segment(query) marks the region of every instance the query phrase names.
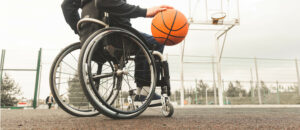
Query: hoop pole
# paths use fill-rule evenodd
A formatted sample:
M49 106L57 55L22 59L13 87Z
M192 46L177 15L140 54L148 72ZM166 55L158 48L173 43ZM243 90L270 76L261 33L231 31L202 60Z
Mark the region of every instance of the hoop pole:
M214 96L214 103L216 106L217 102L217 93L216 88L215 75L215 67L214 56L212 56L212 64L211 62L212 66L213 78L213 82Z
M221 66L219 58L220 58L219 55L220 55L219 46L219 38L216 37L215 42L216 52L215 54L217 58L216 60L217 62L216 61L217 68L217 72L218 88L218 92L219 102L219 106L223 106L224 105L223 100L223 94L222 83L221 70Z
M5 54L5 50L3 49L1 54L1 58L0 69L0 89L2 86L2 79L4 64Z
M238 19L238 25L240 22L240 13L239 4L239 0L237 0L237 13L238 17L237 15Z
M192 19L191 10L191 0L189 0L189 4L188 2L189 6L188 4L189 8L188 6L189 10L189 11L188 15L190 16L188 16L190 20Z
M221 51L219 57L219 62L220 62L223 52L226 40L227 36L227 32L226 32L224 37L223 42L221 49Z
M206 19L208 19L208 5L207 0L205 0L205 5L206 15Z
M257 88L258 94L259 103L261 106L262 102L261 97L260 85L259 76L258 78L259 74L258 76L258 70L256 57L254 58L255 64L256 74L257 86L258 90Z
M40 48L39 52L38 53L37 70L36 68L37 72L36 70L36 77L35 88L34 95L33 104L33 108L36 109L37 105L37 96L39 84L40 72L41 58L42 49Z
M181 105L183 108L184 104L184 68L183 70L184 63L184 59L183 61L184 57L184 54L185 40L184 40L181 47L181 53L180 57L181 61L180 66L181 64L181 71L180 75L181 79L181 89L180 94L181 96L180 97L181 101Z
M217 40L218 39L230 30L236 25L230 25L232 26L228 27L229 28L224 31L224 32L217 36Z
M221 5L221 11L224 12L223 7L223 0L219 0L221 1L220 7Z
M297 78L298 82L298 94L300 97L300 77L298 65L298 61L296 57L295 61L296 67Z
M227 33L230 29L234 27L234 25L231 26L226 30L220 34L218 35L219 32L218 31L215 35L215 43L216 53L215 53L217 60L216 58L217 72L218 88L219 105L219 106L223 106L224 105L223 98L223 87L222 83L221 68L221 59L223 51L224 46L225 44L226 38L225 36L222 46L221 51L220 53L219 45L219 41L220 37Z

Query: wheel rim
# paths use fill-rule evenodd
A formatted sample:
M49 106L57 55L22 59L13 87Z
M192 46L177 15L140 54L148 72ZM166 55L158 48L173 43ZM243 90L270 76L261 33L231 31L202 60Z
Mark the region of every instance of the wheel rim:
M170 113L170 108L171 110L170 106L166 105L162 107L162 112L164 116L168 116Z
M144 103L143 101L142 104L138 108L133 110L127 109L125 109L129 107L128 102L128 98L126 101L126 97L124 93L126 92L124 86L127 86L127 91L131 90L137 86L132 86L135 80L136 79L132 73L133 70L130 67L130 65L134 64L134 60L129 61L131 60L130 59L135 57L128 57L124 56L123 59L127 59L128 60L123 60L126 64L122 67L121 63L120 62L117 66L121 68L116 69L112 75L112 76L117 77L118 81L120 84L122 86L117 98L120 103L118 108L115 101L113 104L111 104L106 102L103 98L101 94L97 93L93 94L99 99L101 103L96 103L98 104L100 108L105 109L109 111L113 114L114 113L133 114L142 110L146 108L146 107L149 103L155 88L155 84L154 80L156 76L155 67L153 63L149 52L142 45L138 44L142 51L142 52L147 59L148 64L151 74L150 79L151 77L149 92ZM83 70L83 74L87 73L88 77L84 78L85 79L90 81L93 79L91 64L90 62L95 51L95 48L97 48L97 43L101 40L98 40L106 36L112 32L105 32L100 36L103 36L99 38L95 38L89 42L94 44L88 45L88 46L86 50L91 50L90 52L86 51L84 52L83 61L88 61L88 64L83 64L83 68L88 70ZM129 73L127 75L123 77L121 76L117 76L117 70L126 71ZM90 85L88 84L92 88L87 88L92 90L95 92L95 86L96 85L91 82ZM135 44L139 42L141 42L131 37ZM123 57L119 57L115 62L120 60ZM126 35L125 33L120 32L118 33ZM123 78L125 82L121 82L120 80L123 80ZM116 66L116 63L114 63L114 66ZM132 80L128 79L130 78L134 79ZM126 51L123 51L123 53L126 52ZM127 51L128 52L126 53L131 53Z
M54 92L53 94L56 96L59 103L60 107L63 107L76 114L85 116L94 115L100 112L94 109L94 108L88 101L84 95L81 87L79 81L77 69L78 62L78 58L80 51L80 44L74 44L76 45L66 47L66 50L63 50L54 67L51 71L53 71L52 80L52 85Z

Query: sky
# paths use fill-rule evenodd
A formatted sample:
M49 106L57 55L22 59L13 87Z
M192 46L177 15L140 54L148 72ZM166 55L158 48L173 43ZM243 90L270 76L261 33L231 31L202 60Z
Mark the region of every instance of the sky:
M58 51L71 43L77 42L79 38L73 32L64 20L60 5L63 0L7 0L2 2L2 6L0 9L1 18L0 25L0 37L1 35L0 49L7 49L5 68L36 68L37 53L39 48L43 48L43 64L41 87L41 98L45 97L49 92L48 78L50 65ZM294 59L300 56L300 35L300 15L295 15L299 10L300 0L240 0L240 25L235 27L228 32L227 39L223 54L224 57L252 57L275 58ZM190 30L186 38L185 51L185 55L211 56L215 53L213 37L213 32ZM188 18L188 2L185 0L128 0L128 2L135 5L139 5L144 8L165 4L170 5L184 13ZM10 72L9 74L17 81L24 91L25 95L30 96L33 89L35 74L34 72ZM139 30L151 34L151 18L138 18L132 20L133 26ZM180 45L165 47L165 53L172 55L180 55ZM174 68L174 79L178 79L179 72L177 71L178 66L174 65L171 69ZM233 71L224 69L225 78L232 79L234 73L225 73L228 71ZM282 79L288 79L295 80L294 72L291 71L293 79L289 76ZM288 69L294 69L294 63L289 63ZM209 72L203 72L201 77L205 77ZM193 77L195 74L185 74L189 77ZM185 70L189 71L187 65ZM228 60L229 66L231 62ZM266 68L264 71L268 71ZM238 70L236 73L240 73ZM203 69L206 70L205 66Z

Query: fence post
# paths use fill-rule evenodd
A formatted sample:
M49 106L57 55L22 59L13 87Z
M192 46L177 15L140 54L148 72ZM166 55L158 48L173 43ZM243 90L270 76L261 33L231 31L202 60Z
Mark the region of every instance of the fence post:
M3 49L1 54L1 58L0 69L0 89L2 85L1 82L2 84L2 78L4 66L5 52L5 50Z
M35 110L37 106L37 96L39 84L40 72L41 58L42 49L40 48L39 52L38 53L38 59L37 63L36 76L35 88L34 92L33 107Z
M280 100L279 89L279 83L280 82L276 81L277 87L277 103L280 104Z
M196 106L198 103L198 99L197 94L198 94L197 89L197 79L195 79L195 102Z
M258 90L257 88L258 94L259 104L261 105L262 104L261 95L260 88L260 84L258 74L257 61L256 57L254 58L255 64L256 74L257 82L257 86Z
M205 87L205 91L206 101L206 105L208 105L208 100L207 89L208 91L207 87Z
M250 68L251 76L250 84L251 86L251 97L254 98L255 96L254 92L256 91L254 91L255 89L253 86L253 77L252 68Z
M298 83L298 94L300 97L300 77L298 65L298 61L296 57L295 61L296 65L296 70Z

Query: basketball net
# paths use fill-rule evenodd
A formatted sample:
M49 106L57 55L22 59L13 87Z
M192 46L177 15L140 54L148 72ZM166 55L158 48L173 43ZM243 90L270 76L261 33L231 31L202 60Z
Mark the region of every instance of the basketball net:
M226 13L224 12L218 12L216 13L215 13L211 15L212 23L212 24L216 24L214 25L219 24L223 24L223 21L226 16Z

